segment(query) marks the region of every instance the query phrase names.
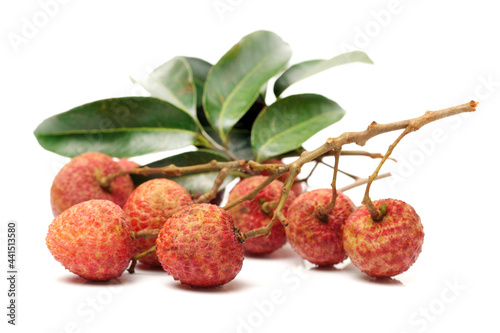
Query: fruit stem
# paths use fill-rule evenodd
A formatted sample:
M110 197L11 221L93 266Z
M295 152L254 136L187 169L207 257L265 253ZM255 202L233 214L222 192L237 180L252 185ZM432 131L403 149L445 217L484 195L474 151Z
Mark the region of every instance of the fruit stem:
M185 174L189 174L196 173L214 171L219 171L224 168L231 170L248 170L248 163L244 160L240 160L225 162L221 162L214 160L207 163L187 166L177 166L173 164L162 167L156 167L154 168L146 166L141 167L129 170L121 170L120 172L97 179L102 187L108 187L115 178L128 174L137 174L145 176L153 174L163 174L173 176L181 176Z
M407 132L414 131L431 122L444 118L462 113L475 111L478 104L475 100L464 104L437 111L428 111L422 116L416 118L385 124L379 124L372 122L365 131L357 132L346 132L335 138L330 138L321 146L311 151L304 151L297 160L292 163L279 168L280 173L272 174L259 187L254 189L251 194L235 200L223 208L228 209L246 200L253 199L258 192L273 180L280 174L290 171L290 174L285 184L279 203L269 224L265 227L255 229L239 236L242 241L246 239L270 234L271 229L276 220L280 220L283 225L287 225L286 219L281 211L285 201L288 197L288 193L295 178L303 165L319 158L332 151L339 150L343 145L354 143L362 146L370 139L381 134L398 130L403 129ZM367 208L372 209L372 216L380 219L382 214L374 205L368 195L365 195L364 202L366 202ZM367 194L372 182L376 179L380 179L377 175L382 164L389 158L390 151L385 154L374 175L370 176L367 183ZM248 164L252 170L255 162L251 161Z
M231 169L227 168L222 168L219 172L216 179L215 180L212 188L206 193L200 196L196 201L196 203L204 203L208 202L216 197L219 190L224 181L229 175L231 171Z
M356 187L363 185L368 183L369 179L367 178L365 178L357 177L355 181L354 182L339 189L340 192L344 192ZM373 181L378 180L392 176L390 175L392 174L388 172L377 176Z
M299 182L305 182L307 185L310 178L313 174L317 167L322 161L321 162L322 157L321 157L317 159L316 158L315 162L314 166L313 166L308 175L304 178L300 180L296 181L296 183Z
M365 156L369 157L373 159L378 158L382 158L383 156L382 154L378 153L372 153L365 151L342 151L341 154L343 156ZM391 158L388 159L390 159L396 162L397 162L395 159Z
M369 177L364 196L362 202L369 211L373 221L378 222L382 220L386 213L387 206L378 208L374 205L369 195L370 188L372 183L377 177L380 170L382 166L389 157L398 143L402 140L401 139L409 133L419 129L414 127L414 125L410 124L405 129L398 137L389 147L386 153L375 170L373 174Z
M316 212L316 215L319 220L325 223L329 222L328 221L328 214L335 208L335 204L337 196L336 184L339 162L340 154L342 149L340 148L334 150L335 162L334 166L333 177L331 185L332 189L332 197L330 201L326 206L318 208Z
M130 274L131 272L131 274L135 272L135 267L137 263L138 260L156 251L156 245L152 247L144 252L137 255L131 258L131 263L128 269L127 269Z
M267 215L271 215L273 211L277 206L279 202L280 201L265 201L261 203L260 206L262 212Z
M268 236L271 232L272 227L276 221L280 221L284 227L288 227L288 223L286 218L282 212L287 199L294 181L300 172L300 166L293 162L290 166L290 173L285 182L282 188L282 192L279 200L271 220L267 226L251 230L246 233L241 233L239 238L243 241L247 239L263 236ZM280 175L274 174L276 175L269 176L267 179L279 176ZM265 180L261 185L266 182Z
M141 239L146 239L155 238L157 237L160 230L161 229L144 229L137 232L131 231L130 233L132 240Z
M120 170L122 171L105 176L104 175L100 176L96 175L96 178L99 185L102 189L110 193L112 192L111 189L111 184L116 178L129 174L133 170Z
M281 175L281 173L277 173L269 176L263 182L247 193L247 194L228 203L223 207L223 209L228 210L231 208L236 206L241 203L245 201L254 199L257 194L264 188L270 184Z

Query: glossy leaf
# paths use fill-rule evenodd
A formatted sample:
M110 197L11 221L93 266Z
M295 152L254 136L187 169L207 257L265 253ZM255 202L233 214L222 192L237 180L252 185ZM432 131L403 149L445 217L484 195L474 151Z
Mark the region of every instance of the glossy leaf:
M183 57L175 57L157 68L151 73L144 80L137 82L143 86L152 96L167 101L178 108L187 112L196 120L196 104L197 94L192 71L190 63Z
M34 133L40 144L46 149L61 155L72 157L88 151L95 151L118 157L130 157L160 151L175 149L194 144L207 144L200 134L198 125L192 117L182 110L165 101L150 97L126 97L101 100L79 106L68 111L46 119L38 126Z
M228 149L236 156L241 159L250 160L254 160L255 158L251 145L251 131L243 129L233 129L228 135Z
M269 106L260 113L256 120L252 129L251 140L252 147L257 161L263 161L288 152L301 147L303 143L319 131L331 125L341 119L346 112L336 103L323 96L314 94L303 94L301 95L293 95L279 100Z
M257 31L245 37L228 51L210 71L207 78L203 99L204 110L210 123L225 144L227 134L238 121L250 108L261 92L262 88L270 78L279 73L287 64L291 56L291 50L288 44L275 34L267 31Z
M233 128L229 133L237 129L242 129L250 131L252 127L254 122L258 115L264 108L266 104L262 96L263 95L259 95L257 99L254 103L239 121L235 124Z
M193 81L195 85L196 89L196 107L202 107L202 99L204 88L205 81L209 71L213 65L203 60L198 58L188 57L182 57L189 63L192 73Z
M194 196L208 192L212 187L217 176L218 172L204 172L202 173L188 174L178 177L170 176L162 174L158 174L146 176L131 174L131 176L136 186L137 186L146 181L156 178L167 178L173 180L188 190L189 193ZM176 155L148 164L149 167L161 167L173 164L177 166L187 166L207 163L213 160L222 161L229 161L229 158L223 154L215 151L207 150L197 150ZM221 187L222 190L234 177L230 175L225 181Z
M277 98L291 85L299 81L318 73L336 66L355 62L359 62L371 64L374 62L362 51L351 51L353 52L348 52L327 60L312 60L299 63L292 66L283 73L276 81L274 85L274 93Z

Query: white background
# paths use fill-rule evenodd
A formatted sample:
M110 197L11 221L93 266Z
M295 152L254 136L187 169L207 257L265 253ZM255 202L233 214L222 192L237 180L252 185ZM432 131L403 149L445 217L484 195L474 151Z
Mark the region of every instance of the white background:
M363 332L389 332L498 331L498 236L499 232L497 135L499 122L500 60L498 8L490 1L377 0L373 1L248 1L242 0L200 1L62 1L45 15L43 1L2 2L0 6L1 177L1 268L7 275L6 225L9 220L18 221L18 326L7 325L7 280L0 283L1 332L60 332L159 331L182 332ZM393 172L394 178L373 184L372 198L394 197L409 202L420 214L426 235L422 254L412 269L390 280L380 281L368 278L347 261L336 268L317 269L301 260L288 246L265 258L245 258L243 269L234 281L217 289L195 290L177 283L163 271L139 270L108 283L89 283L64 270L49 254L44 239L52 217L48 195L53 177L67 159L41 149L32 133L38 124L46 118L87 102L104 98L141 94L128 77L143 78L155 67L177 55L201 57L213 63L245 34L262 29L274 31L290 44L294 53L291 62L333 57L349 46L366 51L376 64L352 64L317 75L290 88L285 94L312 92L323 94L339 103L347 112L343 120L309 140L306 145L310 150L345 131L363 130L372 120L382 123L420 116L427 110L435 110L475 100L480 101L477 113L436 122L405 138L393 153L398 163L388 163L382 170ZM340 168L364 177L373 171L378 161L360 157L344 157ZM397 132L372 139L363 149L382 153L397 136ZM331 176L329 169L320 169L311 182L311 188L328 187ZM347 192L356 204L360 204L363 188ZM26 22L36 23L40 27L26 35ZM161 154L137 159L141 163L165 156ZM12 43L13 36L25 38L21 44ZM340 186L351 182L343 176Z

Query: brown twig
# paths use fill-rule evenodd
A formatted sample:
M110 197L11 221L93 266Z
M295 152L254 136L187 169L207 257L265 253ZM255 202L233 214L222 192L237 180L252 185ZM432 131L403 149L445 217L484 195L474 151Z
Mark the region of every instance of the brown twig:
M354 182L339 189L340 192L344 192L356 187L363 185L368 183L369 179L367 178L365 178L357 177L355 181ZM389 173L386 173L379 175L373 180L378 180L389 177L392 175Z
M471 102L436 111L428 111L422 116L406 120L385 124L379 124L372 122L366 130L358 132L347 132L335 138L331 138L327 139L326 143L311 151L304 151L298 159L292 163L284 166L286 170L291 172L282 190L280 201L269 224L265 227L259 228L240 235L241 239L243 240L269 234L272 227L276 220L280 220L286 226L286 219L281 211L295 178L303 165L320 157L331 151L340 150L343 145L354 143L363 147L367 141L376 136L385 133L403 129L406 131L415 131L427 124L434 121L465 112L471 112L476 110L478 102L470 101ZM384 160L388 158L387 152Z
M210 191L200 196L196 201L196 203L203 203L208 202L216 197L219 190L224 181L229 175L231 171L230 169L226 168L222 168L219 172Z
M305 178L295 181L296 183L305 182L307 185L309 180L310 179L317 167L320 162L321 164L321 158L320 158L316 160L314 165L307 176Z
M290 170L290 174L287 179L282 189L282 192L278 203L271 220L267 226L248 231L247 233L240 233L239 238L242 242L248 239L263 236L268 236L270 233L273 226L276 221L280 221L285 228L288 224L287 220L282 211L287 200L291 188L293 184L295 179L300 172L300 167L297 163L293 163L289 165ZM268 179L278 176L276 175L269 176Z
M135 267L137 263L138 260L156 251L156 245L152 247L144 252L133 257L132 256L131 263L128 269L127 269L130 274L131 272L131 274L135 272Z
M377 176L382 166L389 157L398 143L400 142L403 137L414 130L410 124L398 137L393 144L390 145L388 150L373 173L369 178L366 188L364 196L362 202L370 213L372 218L376 222L381 221L386 213L387 206L382 206L378 208L374 205L369 195L370 188L372 183Z
M247 164L245 160L241 160L226 162L221 162L214 160L204 164L185 166L180 167L173 164L163 167L153 168L146 166L129 170L122 170L119 172L98 179L101 187L107 188L115 178L128 174L138 174L144 176L154 174L164 174L174 176L181 176L185 174L214 171L219 171L225 168L231 170L243 170L247 169Z
M332 192L332 197L329 203L325 206L320 208L316 210L316 215L320 221L327 222L328 220L328 214L335 208L335 204L337 196L336 183L338 168L340 155L341 153L341 148L337 149L335 149L334 153L335 159L335 163L334 167L332 183L331 182Z
M276 174L272 174L265 179L262 183L257 186L251 191L246 194L246 195L236 199L231 202L227 203L223 208L223 209L228 210L233 207L245 201L254 199L257 194L268 185L270 184L282 174L279 173L274 173Z
M146 239L155 238L157 237L160 230L158 229L144 229L136 232L132 231L130 233L132 240L141 239Z
M131 170L125 170L116 174L99 178L101 185L106 189L116 177L131 173L146 175L153 174L165 174L179 176L184 174L211 171L219 171L223 169L252 172L262 170L268 170L271 175L258 186L244 196L226 205L223 209L229 209L244 201L253 199L257 193L274 180L287 172L290 173L282 189L282 194L269 224L264 227L239 234L242 240L269 234L274 223L278 220L286 226L287 222L282 210L292 186L303 165L339 150L345 145L353 143L363 147L366 142L377 135L403 129L405 133L400 138L409 133L417 130L429 123L444 118L462 113L475 111L478 104L475 100L464 104L436 111L427 111L423 116L386 124L371 123L366 130L357 132L346 132L335 138L328 138L326 143L311 151L304 151L296 161L286 165L267 165L251 161L247 162L243 160L227 162L212 161L205 164L181 167L171 165L160 168L152 168L144 167ZM368 181L367 190L375 179L379 179L377 175L381 166L390 156L391 148L384 156L376 171ZM370 156L377 159L380 155L362 152L346 154Z
M343 156L365 156L369 157L373 159L377 158L381 158L384 156L380 153L372 153L364 151L360 151L356 150L357 151L342 151L341 154ZM395 159L391 158L390 157L391 160L396 161Z

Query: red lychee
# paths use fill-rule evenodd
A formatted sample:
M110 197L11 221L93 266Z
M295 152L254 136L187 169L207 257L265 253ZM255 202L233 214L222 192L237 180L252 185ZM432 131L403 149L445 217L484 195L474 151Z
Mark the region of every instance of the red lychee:
M305 259L319 266L332 265L339 263L347 258L342 243L342 234L345 221L348 217L356 208L350 199L344 194L338 191L334 209L328 213L326 221L321 220L317 214L318 210L328 205L332 198L332 189L317 189L303 194L296 198L290 206L287 214L289 225L285 229L287 238L295 252Z
M108 188L104 188L100 185L99 178L120 172L122 169L117 162L107 155L101 153L89 152L75 157L61 169L54 179L50 192L52 210L55 217L66 209L78 203L93 199L111 200L122 208L130 194L134 189L133 183L129 175L118 177L112 181Z
M119 206L108 200L91 200L74 205L57 216L50 225L46 239L46 243L54 258L70 271L88 280L105 281L121 276L129 264L132 253L132 240L126 215Z
M135 232L146 229L161 229L167 219L173 215L178 210L193 203L190 195L183 187L171 180L163 178L158 178L147 181L138 186L132 193L125 204L123 209L129 218L131 230ZM138 239L133 242L133 256L139 254L149 249L155 245L155 239ZM152 266L161 266L157 258L156 253L152 253L138 260Z
M296 181L292 186L290 190L294 192L296 196L298 196L304 192L304 188L302 182L297 182L298 177L294 180ZM262 164L278 164L285 165L285 163L280 159L271 159L266 161L262 162ZM276 179L284 183L288 177L289 176L289 172L287 172ZM262 170L261 172L260 170L260 175L266 176L270 175L270 172L266 170Z
M273 213L282 193L283 182L275 180L258 193L253 200L246 201L228 210L233 217L235 225L241 232L245 233L251 230L267 226L273 217ZM286 237L284 228L281 223L275 222L271 230L271 234L267 237L263 236L249 239L244 242L243 247L248 253L255 254L268 254L283 246L286 242ZM254 176L242 180L236 184L229 194L228 201L230 202L245 195L265 180L268 177L262 176ZM282 212L286 216L289 205L295 198L295 194L291 191Z
M360 207L347 219L344 228L343 242L344 248L352 263L362 271L373 277L389 277L397 275L407 270L417 259L422 249L424 234L420 218L415 211L412 206L400 200L392 199L374 200L374 205L378 208L383 204L387 205L387 212L380 222L374 222L369 212L364 205Z
M167 220L160 232L156 241L157 248L156 253L163 268L176 280L194 287L214 287L222 285L234 279L241 269L243 261L243 251L237 235L237 231L233 225L233 220L230 214L219 206L208 204L193 204L180 210Z

